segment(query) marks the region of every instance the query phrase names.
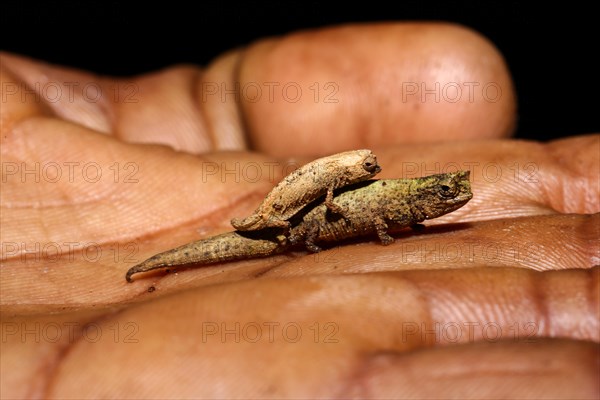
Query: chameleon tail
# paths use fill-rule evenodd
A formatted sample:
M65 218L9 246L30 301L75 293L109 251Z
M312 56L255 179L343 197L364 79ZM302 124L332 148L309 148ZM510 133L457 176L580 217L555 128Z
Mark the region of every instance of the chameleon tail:
M164 267L173 265L173 263L168 261L169 257L164 256L170 251L166 251L168 252L160 253L129 269L126 274L126 279L128 282L132 282L132 275L143 272L145 272Z
M245 231L259 229L264 227L260 224L262 220L259 214L256 213L246 218L233 218L231 221L231 225L236 229L241 231Z
M262 232L229 232L186 244L176 248L158 254L129 269L125 277L128 282L132 282L132 275L164 267L193 264L210 264L219 262L261 257L283 252L287 246L286 242L275 233L270 235Z
M145 272L164 267L197 263L208 264L217 262L232 258L233 254L231 248L226 247L226 243L236 243L240 240L233 232L229 232L186 244L178 247L158 254L129 269L126 275L126 281L131 282L131 275L138 273Z

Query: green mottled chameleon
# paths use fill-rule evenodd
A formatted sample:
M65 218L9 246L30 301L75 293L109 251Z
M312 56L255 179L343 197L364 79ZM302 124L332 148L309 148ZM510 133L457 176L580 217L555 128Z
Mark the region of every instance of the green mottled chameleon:
M322 198L314 201L303 208L290 221L290 229L286 237L285 228L268 228L261 230L228 232L184 245L158 254L131 268L125 276L130 283L132 275L164 267L191 264L206 264L267 256L283 252L302 242L311 252L321 251L316 243L336 242L345 239L376 234L384 245L392 243L393 239L388 233L411 226L428 219L432 219L451 212L465 205L472 197L468 170L459 172L433 175L414 179L396 179L370 180L349 185L337 190L332 198L332 203L344 210L343 216L328 211L328 207Z

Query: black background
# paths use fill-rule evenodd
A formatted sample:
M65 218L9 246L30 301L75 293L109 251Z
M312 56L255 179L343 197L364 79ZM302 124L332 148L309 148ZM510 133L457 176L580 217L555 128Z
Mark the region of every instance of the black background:
M300 29L355 22L418 20L457 22L478 31L490 39L505 56L516 84L519 115L516 137L543 140L599 131L599 80L600 64L592 59L597 57L600 40L595 12L571 4L557 8L544 3L534 6L518 2L500 1L469 3L451 1L441 2L421 1L387 2L367 1L355 4L312 1L296 1L276 3L214 1L197 3L198 11L179 2L161 2L155 5L114 1L63 2L47 1L42 3L22 2L3 2L0 6L1 49L49 61L111 75L126 75L143 73L178 63L206 64L217 55L229 49L247 44L264 36L280 35Z

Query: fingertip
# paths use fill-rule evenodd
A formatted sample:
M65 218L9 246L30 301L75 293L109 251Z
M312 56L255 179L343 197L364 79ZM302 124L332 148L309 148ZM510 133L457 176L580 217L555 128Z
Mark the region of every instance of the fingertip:
M294 33L281 38L257 42L246 51L239 68L241 110L252 147L260 151L279 156L327 154L358 147L375 147L383 145L509 136L515 127L515 94L508 68L497 48L480 34L462 26L442 23L390 23L386 24L351 25ZM243 88L252 89L253 97L245 96Z

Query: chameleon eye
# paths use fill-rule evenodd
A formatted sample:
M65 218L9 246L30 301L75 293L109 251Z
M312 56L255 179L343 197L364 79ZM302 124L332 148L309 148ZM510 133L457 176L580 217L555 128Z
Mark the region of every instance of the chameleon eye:
M378 172L380 168L377 163L378 162L366 161L363 164L363 168L368 172Z
M439 193L444 197L451 198L449 197L454 197L456 193L456 188L448 186L449 185L440 185L439 188Z

